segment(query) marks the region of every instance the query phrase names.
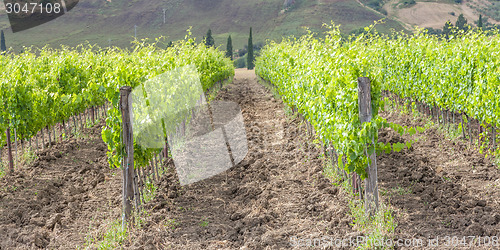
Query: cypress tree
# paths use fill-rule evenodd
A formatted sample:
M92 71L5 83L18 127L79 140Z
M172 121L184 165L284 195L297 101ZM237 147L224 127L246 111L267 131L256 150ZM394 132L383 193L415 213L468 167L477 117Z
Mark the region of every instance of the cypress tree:
M253 48L252 33L252 29L250 26L250 33L248 41L248 45L247 62L247 69L251 70L252 69L254 68L254 57Z
M206 36L205 41L206 46L209 47L213 47L215 44L214 37L213 39L211 29L209 29Z
M483 28L482 14L481 16L480 14L479 19L477 25L478 28Z
M463 15L464 14L460 14L457 20L455 25L459 30L463 30L466 31L467 29L467 21Z
M233 59L233 55L232 40L230 34L227 40L226 57L229 57L232 61Z
M0 44L0 50L2 51L6 51L6 47L5 38L3 30L1 31Z
M449 21L447 21L444 26L443 29L442 33L447 40L452 32L453 26L453 24Z

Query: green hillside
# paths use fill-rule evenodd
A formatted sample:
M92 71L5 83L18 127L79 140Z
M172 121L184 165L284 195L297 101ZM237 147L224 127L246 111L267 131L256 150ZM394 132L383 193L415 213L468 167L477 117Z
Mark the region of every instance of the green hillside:
M296 0L289 10L284 12L284 0L146 0L134 0L130 1L120 0L81 0L75 8L60 18L32 29L16 33L10 32L7 16L3 10L0 19L0 27L6 31L7 47L13 47L17 50L30 45L42 46L48 43L52 46L58 46L59 44L76 45L86 41L103 46L113 45L124 47L129 46L134 36L134 26L137 25L137 37L140 39L148 37L168 36L167 40L174 40L184 38L187 30L191 25L193 34L200 41L210 27L212 29L216 43L225 46L227 36L231 33L235 48L242 48L246 42L250 25L254 30L254 41L263 42L267 39L278 39L283 36L304 34L306 26L315 31L322 31L321 27L323 23L334 22L341 25L343 32L347 33L368 25L384 17L362 6L358 2L351 0ZM378 28L381 32L387 32L392 28L399 30L404 29L397 22L389 20ZM165 9L165 23L163 23L163 9Z

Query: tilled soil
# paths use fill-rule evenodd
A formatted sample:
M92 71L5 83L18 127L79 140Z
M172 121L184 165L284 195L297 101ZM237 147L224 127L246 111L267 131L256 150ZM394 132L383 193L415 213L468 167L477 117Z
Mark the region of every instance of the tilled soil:
M467 248L477 248L496 249L488 241L500 236L500 168L494 165L475 149L468 148L468 142L459 139L453 140L446 139L443 134L434 128L430 128L420 135L402 137L388 129L379 132L379 141L394 143L417 139L410 150L404 150L399 153L394 152L388 155L378 156L379 184L381 192L396 212L398 225L396 229L396 237L400 239L422 239L425 244L431 240L439 239L439 248L448 246ZM401 115L396 112L388 113L382 113L389 121L408 126L424 126L425 122L422 118L416 119L407 115ZM474 236L478 241L480 236L482 242L472 242ZM455 235L460 241L450 242Z
M100 136L101 124L91 129L82 130L83 138L67 140L39 153L37 160L21 169L16 169L15 174L6 176L0 180L0 249L28 248L74 249L85 244L85 236L91 229L93 221L102 221L110 216L115 217L120 214L121 176L117 170L110 170L106 156L107 149Z
M360 235L352 226L346 195L323 176L322 149L314 144L299 119L285 114L283 103L256 81L253 71L237 70L234 82L222 88L216 99L238 103L242 111L248 143L248 153L242 162L222 174L185 186L180 186L173 162L169 160L167 173L162 177L154 199L145 205L140 225L132 230L129 237L123 244L126 249L277 249L291 248L295 239L313 239L327 236L331 239L346 239ZM121 211L121 170L110 170L106 158L106 145L101 141L101 125L84 131L84 138L68 140L40 153L37 161L0 180L0 249L24 249L29 248L74 249L85 245L87 235L99 235L110 221L119 220ZM445 246L446 236L499 236L500 223L500 169L468 147L466 142L446 140L436 129L429 129L422 134L402 137L389 130L380 131L379 141L395 143L418 138L412 149L377 157L381 198L394 209L397 223L395 239L423 239L426 245L429 238L441 237L438 248ZM382 113L389 121L408 126L422 126L424 121L389 113ZM479 248L476 243L463 248Z
M167 173L162 177L155 199L144 206L143 217L139 228L134 228L129 238L123 243L125 248L138 249L238 249L242 247L252 249L274 249L291 247L291 238L304 239L327 236L333 239L353 234L352 219L348 217L348 205L343 193L322 175L323 165L320 148L314 145L299 120L285 116L282 102L274 99L271 93L256 81L254 71L238 70L234 82L226 86L219 92L217 100L231 101L239 104L243 115L248 143L248 153L242 162L222 174L185 186L180 186L173 162L169 160ZM74 249L85 245L87 235L98 235L106 228L105 224L120 218L121 204L121 175L119 170L110 170L106 160L106 148L101 139L100 126L84 133L88 138L66 141L42 152L34 163L1 180L0 201L0 249L29 248Z
M283 111L283 103L273 97L271 93L256 81L253 71L237 71L235 81L220 91L217 100L233 101L240 105L244 119L248 142L248 154L242 162L224 173L202 181L181 187L177 183L176 174L172 169L163 179L156 199L148 205L147 213L150 214L143 229L134 231L134 240L126 246L135 249L148 248L201 249L270 249L291 248L291 236L298 239L319 238L329 235L332 239L343 238L354 233L351 225L352 219L348 217L348 207L345 196L322 175L323 165L321 158L321 149L311 143L312 139L307 137L305 127L298 125L300 120L288 118Z

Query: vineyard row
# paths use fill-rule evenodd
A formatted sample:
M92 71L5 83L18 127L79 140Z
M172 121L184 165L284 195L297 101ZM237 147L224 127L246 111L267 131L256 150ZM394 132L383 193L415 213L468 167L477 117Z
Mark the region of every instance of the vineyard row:
M18 140L17 132L15 128L11 132L10 127L6 133L8 135L12 133L11 137L6 136L7 143L6 158L6 163L9 167L9 171L13 171L20 164L26 163L31 156L31 154L39 154L43 150L52 146L59 142L71 137L77 137L78 134L82 132L85 127L95 124L106 117L106 105L100 106L92 107L77 115L70 117L66 122L58 123L51 127L47 127L41 130L31 138L23 139ZM4 144L0 148L0 165L4 164L3 154Z
M166 72L188 65L194 65L199 75L203 90L207 90L215 83L234 76L234 68L230 60L221 52L213 48L209 48L202 44L196 45L194 39L188 37L186 40L178 41L166 49L160 49L160 42L150 43L146 41L138 42L133 51L124 50L119 48L103 49L89 45L72 48L51 49L46 47L42 49L27 48L22 54L0 56L0 102L3 108L0 112L0 134L6 135L7 130L15 131L17 140L28 140L45 128L52 127L56 124L69 123L71 117L95 106L102 106L105 102L109 103L106 112L106 125L103 131L103 138L108 147L108 159L111 167L121 167L124 151L119 105L119 89L123 86L136 87L148 80ZM159 149L148 149L136 144L136 167L146 166ZM0 145L5 145L7 137L1 136ZM11 139L15 136L10 133Z
M456 37L445 40L422 32L414 35L398 33L391 36L369 33L343 41L338 27L330 27L325 39L315 39L311 33L298 39L286 39L280 43L271 42L262 51L256 63L256 73L262 78L274 84L285 102L299 111L311 123L321 140L326 144L332 146L339 155L338 160L341 168L350 173L355 172L365 178L368 160L365 152L399 150L405 147L410 147L412 143L390 145L377 143L378 130L383 127L390 127L401 133L413 134L417 130L389 123L378 115L378 111L384 104L382 90L389 91L402 99L430 108L436 117L443 117L443 113L464 114L468 125L474 120L485 128L489 126L494 129L500 125L500 45L500 37L497 31L491 36L479 31L455 34ZM358 113L358 99L357 78L365 75L371 79L371 92L373 116L371 123L361 123Z

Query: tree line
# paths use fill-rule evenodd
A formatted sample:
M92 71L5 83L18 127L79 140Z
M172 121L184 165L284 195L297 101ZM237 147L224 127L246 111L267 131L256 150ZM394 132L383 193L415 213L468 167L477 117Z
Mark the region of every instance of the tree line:
M254 63L255 59L255 52L258 52L263 46L262 42L255 45L253 43L252 31L252 27L250 27L248 42L244 49L239 49L236 54L233 50L232 39L230 34L227 39L226 50L226 57L227 57L234 61L235 66L238 68L242 68L247 67L247 69L253 69L255 65ZM215 39L213 38L211 29L209 29L203 39L204 44L208 47L215 47ZM238 58L235 61L235 54Z
M447 39L457 32L463 31L464 32L474 28L469 24L467 19L465 18L463 14L460 14L454 26L451 21L447 21L444 25L442 29L426 28L427 32L434 35L441 35ZM493 25L489 23L487 19L480 15L478 20L474 23L476 24L476 29L481 29L485 31L496 29L500 29L500 25Z

